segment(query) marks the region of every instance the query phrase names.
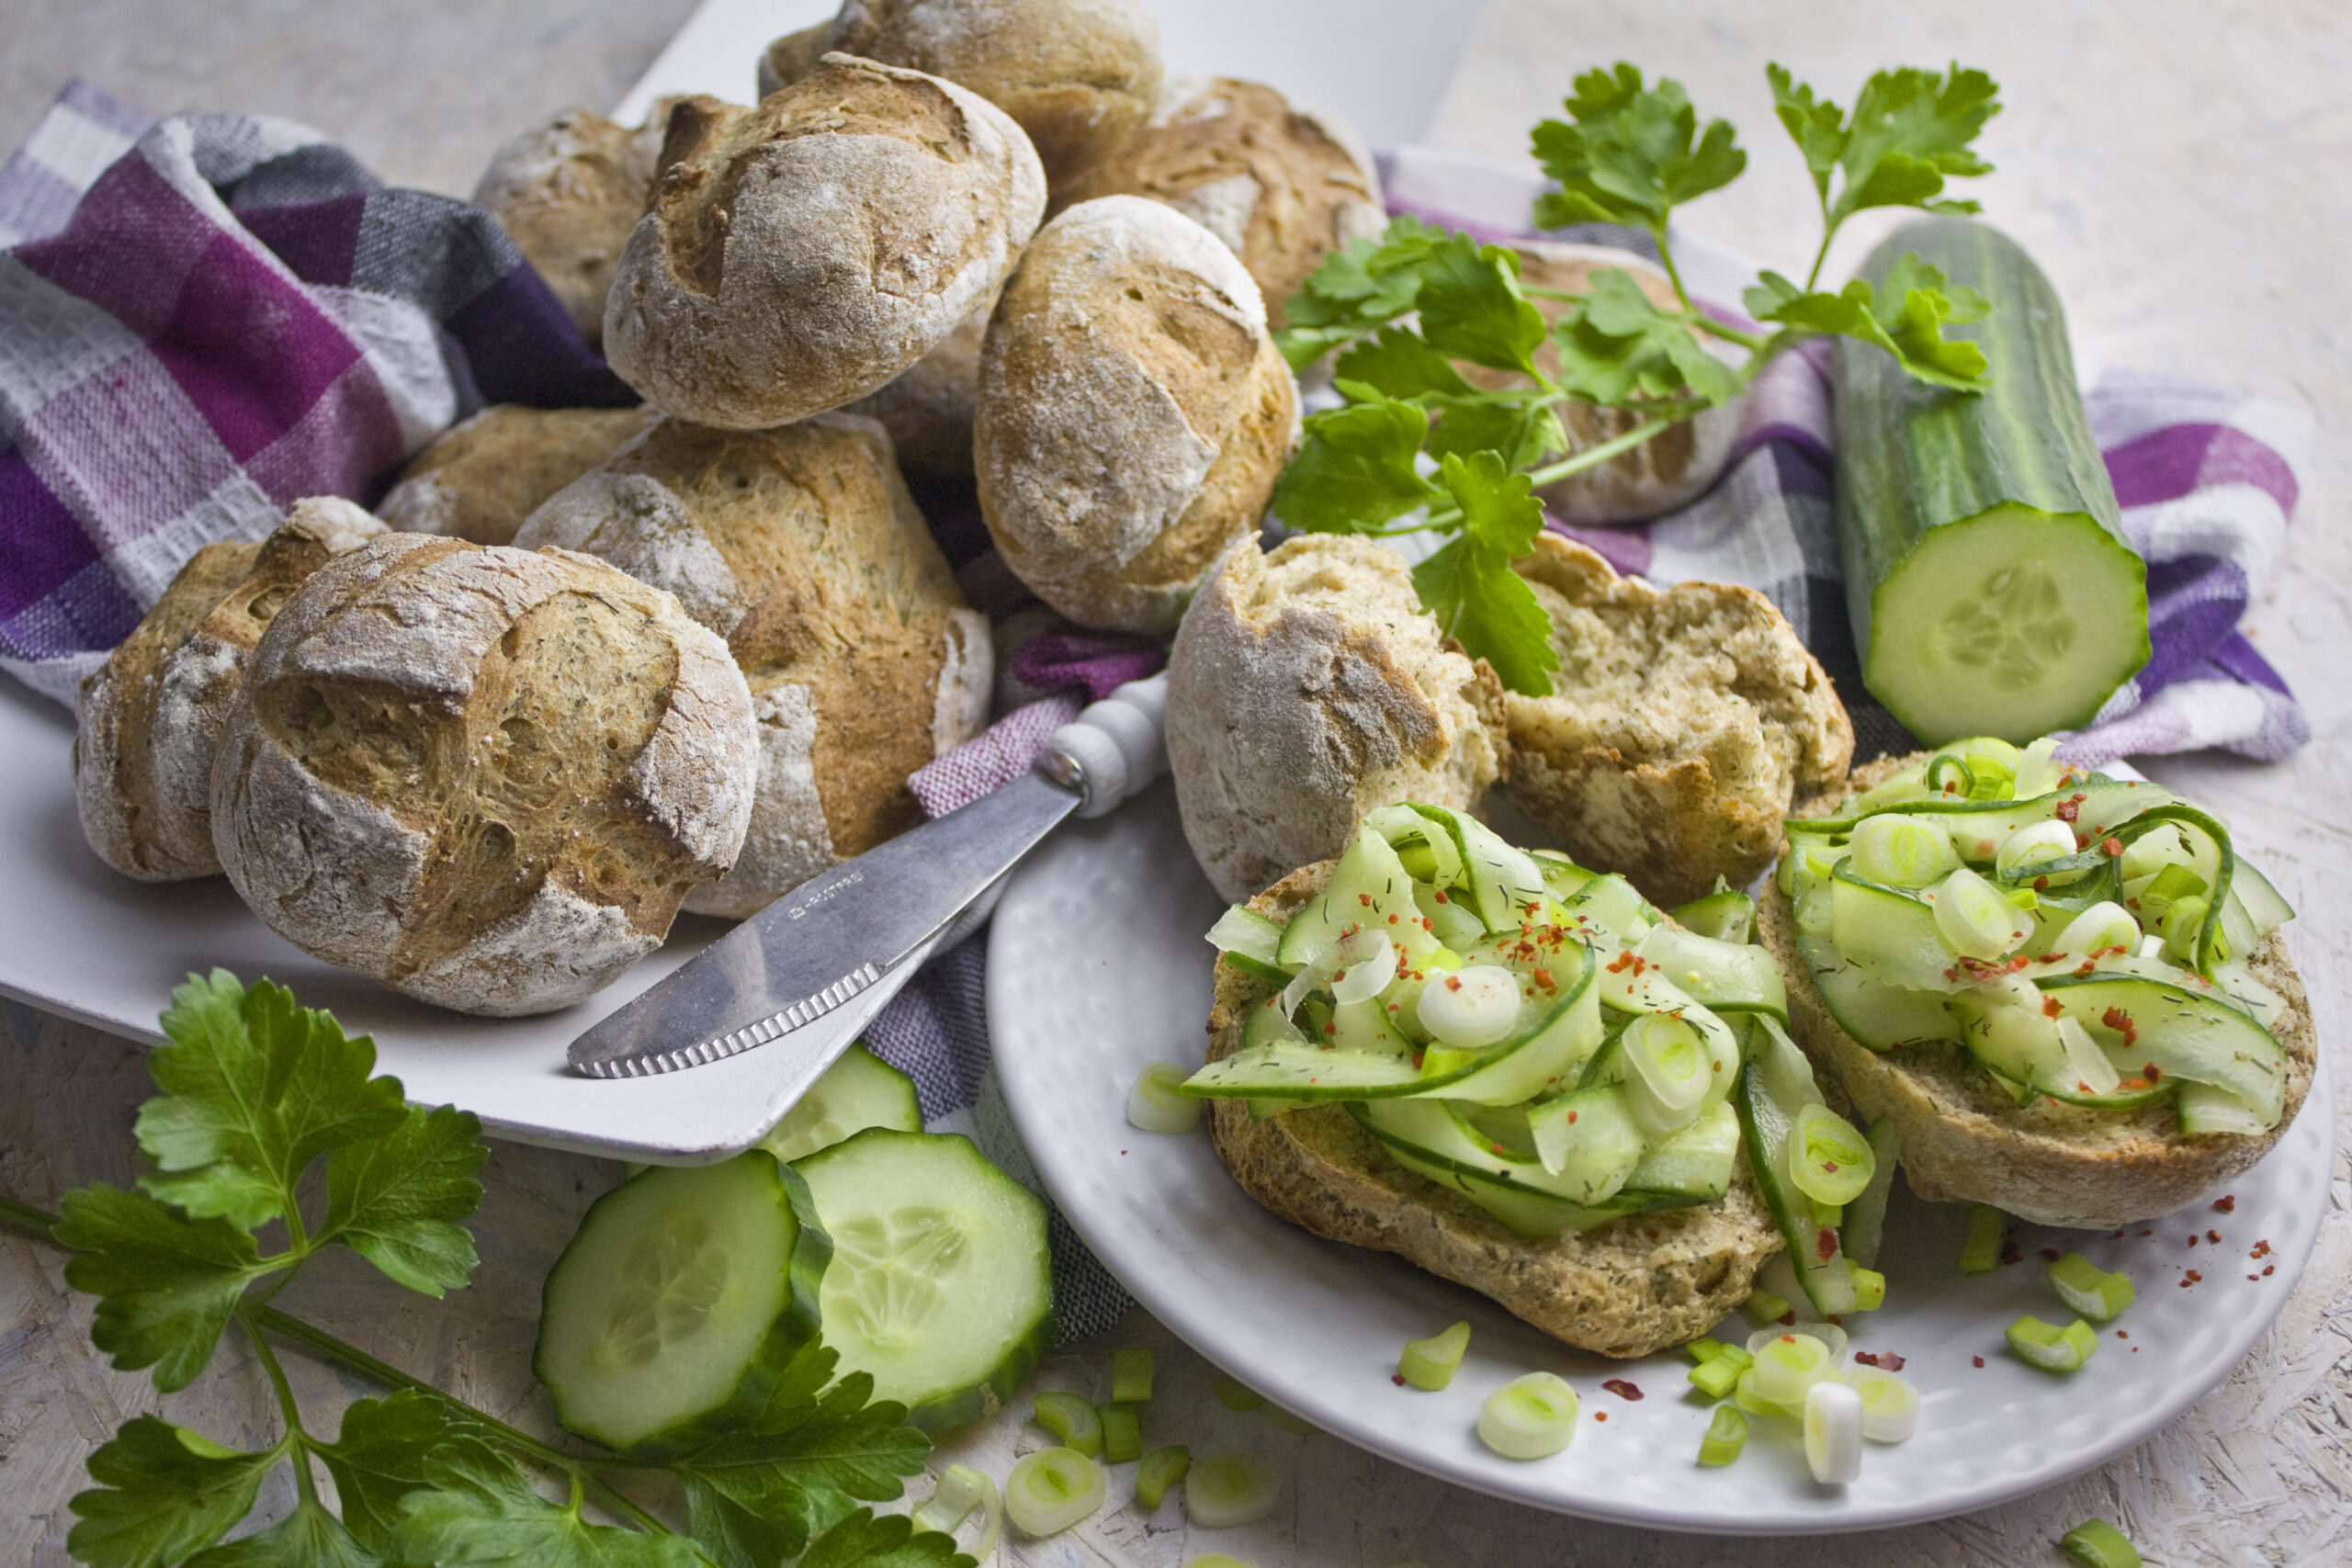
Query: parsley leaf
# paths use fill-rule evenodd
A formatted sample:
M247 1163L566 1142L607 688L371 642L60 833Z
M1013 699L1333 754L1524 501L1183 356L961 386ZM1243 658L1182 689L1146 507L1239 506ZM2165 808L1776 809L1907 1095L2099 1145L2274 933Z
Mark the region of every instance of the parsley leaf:
M1999 108L1996 86L1985 73L1955 64L1941 75L1917 67L1881 71L1865 82L1849 121L1833 102L1817 96L1777 62L1767 67L1777 115L1804 156L1831 231L1855 212L1876 207L1914 206L1939 212L1973 213L1980 209L1973 200L1939 200L1948 177L1976 177L1993 170L1969 145ZM1844 176L1835 203L1829 197L1832 172L1842 166Z
M200 1553L188 1561L185 1568L380 1568L382 1558L362 1548L340 1521L315 1500L303 1498L291 1515L265 1529Z
M1846 150L1848 136L1842 110L1833 101L1816 96L1811 85L1794 83L1791 72L1775 62L1767 65L1767 77L1774 96L1776 115L1802 153L1826 212L1829 186L1840 156Z
M1563 103L1575 123L1546 119L1532 134L1533 154L1561 188L1539 197L1534 211L1539 228L1591 220L1662 231L1671 209L1728 184L1744 171L1746 160L1730 122L1717 118L1700 132L1695 113L1680 83L1667 78L1648 89L1638 68L1621 62L1612 72L1597 69L1575 79L1575 94Z
M142 1105L136 1126L138 1139L157 1167L140 1179L145 1190L200 1219L218 1216L249 1231L293 1208L295 1182L317 1156L380 1136L399 1125L404 1107L398 1079L370 1077L375 1058L370 1040L347 1040L330 1014L297 1008L289 991L264 980L248 989L228 972L219 969L177 987L161 1022L171 1042L152 1054L149 1068L164 1095Z
M1390 327L1351 348L1334 362L1335 381L1362 384L1390 399L1408 400L1426 396L1450 397L1472 395L1474 389L1448 358L1432 348L1420 335L1403 328Z
M1528 553L1543 525L1543 511L1527 475L1510 471L1493 452L1479 452L1466 459L1450 454L1442 460L1442 478L1464 514L1458 536L1414 569L1413 579L1422 604L1434 615L1444 633L1458 639L1471 656L1487 660L1510 691L1546 696L1553 690L1548 672L1560 667L1550 639L1551 623L1526 583L1509 568L1511 558Z
M1449 453L1464 457L1481 450L1498 452L1512 467L1522 467L1554 452L1566 451L1569 443L1555 409L1551 404L1475 393L1464 399L1431 399L1431 405L1440 416L1427 442L1430 455L1441 459Z
M1285 306L1286 326L1275 334L1277 344L1294 372L1302 372L1331 348L1370 333L1412 310L1421 284L1421 267L1432 248L1447 237L1446 232L1405 214L1392 219L1379 242L1361 238L1329 254Z
M1990 308L1984 296L1972 288L1951 287L1941 270L1907 253L1890 270L1883 294L1864 279L1851 279L1840 292L1804 292L1778 273L1765 272L1758 285L1747 291L1744 301L1758 319L1815 332L1849 336L1886 350L1917 379L1962 391L1979 391L1984 387L1987 360L1975 343L1944 338L1943 325L1980 320Z
M591 1524L582 1517L577 1495L570 1506L555 1504L531 1489L512 1465L500 1459L496 1467L454 1462L437 1450L424 1461L430 1489L412 1493L402 1502L390 1560L410 1568L709 1568L709 1560L686 1538Z
M249 1453L228 1450L194 1432L143 1415L123 1424L113 1439L90 1454L86 1469L101 1487L77 1494L68 1505L78 1519L68 1534L67 1547L74 1559L94 1568L148 1568L153 1564L175 1563L218 1540L250 1512L262 1479L283 1457L277 1448Z
M385 1398L357 1400L345 1412L338 1438L332 1444L313 1440L312 1445L334 1480L345 1524L358 1541L378 1553L390 1551L403 1496L431 1485L425 1467L430 1457L475 1475L493 1474L512 1467L487 1440L487 1430L442 1398L405 1389Z
M1559 384L1585 400L1612 408L1648 408L1691 400L1713 406L1727 400L1741 389L1739 374L1709 354L1693 336L1687 318L1659 310L1627 272L1614 267L1595 271L1590 291L1555 324L1553 340L1560 359Z
M475 1210L483 1190L471 1174L488 1156L477 1116L446 1106L431 1110L408 1106L393 1129L368 1143L335 1150L327 1161L328 1212L322 1234L356 1249L396 1282L435 1298L465 1285L478 1258L469 1234L460 1223Z
M958 1551L953 1537L938 1531L917 1532L906 1516L875 1517L869 1510L859 1509L825 1532L799 1560L794 1568L972 1568L973 1559Z
M1542 315L1520 292L1516 253L1493 245L1479 246L1466 234L1453 234L1430 248L1419 266L1422 282L1417 298L1421 335L1435 356L1534 375L1532 353L1544 340L1545 328Z
M1303 423L1303 445L1278 481L1270 508L1287 526L1309 532L1376 531L1379 525L1438 499L1440 492L1420 475L1414 461L1428 434L1429 417L1420 408L1363 387L1361 401L1308 416ZM1342 389L1359 396L1357 383Z
M62 1201L55 1238L79 1254L66 1264L65 1278L73 1288L99 1296L91 1337L122 1371L154 1366L154 1386L166 1393L185 1387L202 1371L248 1284L273 1268L260 1256L252 1235L220 1218L191 1220L150 1196L101 1183L70 1191Z

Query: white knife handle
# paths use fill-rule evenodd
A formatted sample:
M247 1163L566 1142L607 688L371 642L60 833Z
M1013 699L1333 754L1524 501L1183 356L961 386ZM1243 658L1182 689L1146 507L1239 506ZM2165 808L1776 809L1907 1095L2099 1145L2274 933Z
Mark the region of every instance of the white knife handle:
M1165 672L1121 686L1107 697L1087 706L1074 721L1058 728L1049 739L1039 764L1055 782L1080 791L1080 817L1099 817L1143 790L1165 770L1164 717L1168 680Z

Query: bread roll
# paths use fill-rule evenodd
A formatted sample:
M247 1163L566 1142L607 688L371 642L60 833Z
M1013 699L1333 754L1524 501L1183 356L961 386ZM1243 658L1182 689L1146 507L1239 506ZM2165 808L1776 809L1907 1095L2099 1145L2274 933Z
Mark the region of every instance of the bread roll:
M1566 522L1583 525L1608 525L1644 520L1680 507L1705 492L1722 477L1740 421L1736 400L1679 423L1634 449L1537 491L1550 511ZM1589 291L1593 272L1614 266L1630 274L1651 301L1664 309L1680 310L1680 302L1663 269L1631 252L1606 247L1526 241L1517 245L1523 284L1577 294ZM1575 451L1625 434L1641 422L1637 413L1569 400L1557 409ZM1464 364L1462 373L1476 386L1491 389L1527 384L1517 373ZM1538 297L1530 299L1550 324L1572 308L1567 301ZM1558 374L1557 351L1548 339L1535 352L1536 364L1547 374Z
M1337 856L1366 810L1406 799L1477 812L1505 760L1500 685L1491 670L1442 637L1435 620L1422 610L1402 557L1363 537L1317 535L1295 537L1264 557L1252 538L1229 550L1186 613L1170 653L1166 725L1168 756L1186 838L1211 882L1227 900L1246 899L1300 866Z
M983 516L1008 567L1045 602L1083 626L1151 633L1171 628L1204 572L1233 542L1254 533L1297 434L1297 387L1271 341L1258 288L1234 255L1204 228L1164 206L1135 197L1113 197L1071 207L1040 231L999 303L983 347L974 437L975 468Z
M661 416L653 408L543 410L517 405L493 405L481 411L437 437L413 459L377 509L385 521L400 530L460 537L478 544L507 545L525 518L544 501Z
M743 852L728 875L693 890L685 907L699 912L747 916L791 887L922 820L907 775L974 734L986 721L992 672L988 621L970 611L892 464L888 436L870 419L834 413L769 431L734 434L668 420L551 500L527 523L517 542L584 550L677 597L689 615L726 639L747 678L759 726L758 786Z
M1328 119L1295 109L1273 87L1222 77L1168 91L1151 122L1078 178L1065 195L1070 202L1122 193L1163 202L1210 230L1240 258L1261 291L1271 325L1283 326L1285 305L1330 251L1359 238L1377 239L1386 222L1376 170L1354 136Z
M619 255L650 198L666 118L666 104L634 130L585 109L572 109L507 141L498 150L473 193L472 203L492 212L557 297L591 346L601 343L606 298Z
M675 601L590 558L391 533L327 564L288 600L255 649L212 776L213 829L222 867L254 914L297 946L431 1003L498 1017L548 1011L584 998L662 942L685 891L733 863L752 809L755 737L749 693L723 642L681 613Z
M285 523L262 543L221 542L202 547L180 572L132 634L85 682L80 696L74 759L78 813L86 840L107 865L136 879L158 882L211 875L220 871L210 829L209 784L219 739L243 680L247 657L287 597L326 560L387 531L383 524L349 501L322 496L298 501Z
M1515 566L1550 617L1559 665L1551 696L1505 695L1512 754L1506 782L1512 801L1588 867L1625 874L1652 900L1670 908L1709 892L1718 875L1741 887L1770 863L1780 841L1780 820L1826 789L1839 787L1852 754L1853 728L1827 676L1769 599L1744 586L1685 582L1661 591L1639 577L1621 579L1596 553L1548 533Z
M875 418L890 434L901 471L933 478L968 480L973 475L973 431L978 392L978 365L987 326L994 303L993 296L926 355L877 390L846 406L845 412Z
M1043 215L1043 174L1024 137L1001 111L967 90L920 73L830 55L815 72L750 110L695 96L673 108L655 200L628 240L607 308L605 348L614 369L650 400L677 416L724 428L763 429L841 406L876 389L938 346L1001 284Z
M834 25L831 19L774 39L763 53L755 71L757 96L763 99L812 73L823 54L832 47L830 41Z
M1049 183L1057 188L1125 139L1150 116L1157 101L1162 71L1157 26L1140 0L845 0L831 34L830 48L946 78L975 91L1010 114L1035 146Z

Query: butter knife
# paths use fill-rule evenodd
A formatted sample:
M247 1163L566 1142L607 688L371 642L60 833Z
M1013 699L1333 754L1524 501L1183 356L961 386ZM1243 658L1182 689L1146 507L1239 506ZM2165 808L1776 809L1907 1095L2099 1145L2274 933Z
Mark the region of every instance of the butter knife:
M1052 734L1035 770L1001 788L857 856L785 895L653 987L580 1035L568 1049L571 1067L591 1077L628 1077L681 1070L781 1041L778 1067L796 1100L846 1046L854 1030L821 1029L791 1038L805 1024L863 999L923 951L1066 818L1100 816L1140 791L1164 770L1165 675L1122 686Z

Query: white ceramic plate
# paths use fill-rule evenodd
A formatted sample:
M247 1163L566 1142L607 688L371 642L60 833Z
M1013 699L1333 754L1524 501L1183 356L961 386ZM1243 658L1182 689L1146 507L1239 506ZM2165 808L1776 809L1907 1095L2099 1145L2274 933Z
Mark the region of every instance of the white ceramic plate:
M1123 1118L1129 1086L1147 1060L1200 1061L1213 956L1202 937L1221 904L1193 866L1166 784L1114 815L1066 829L1020 869L996 913L987 982L996 1063L1012 1116L1047 1188L1085 1240L1151 1313L1224 1370L1330 1433L1443 1480L1549 1510L1654 1528L1730 1534L1830 1532L1896 1526L1971 1511L2059 1483L2141 1441L2226 1377L2281 1308L2312 1247L2328 1199L2330 1112L2324 1056L2310 1101L2268 1159L2228 1186L2233 1211L2216 1213L2208 1200L2128 1234L2026 1231L2022 1263L1972 1279L1957 1273L1962 1211L1915 1203L1898 1188L1883 1262L1890 1306L1850 1322L1856 1348L1900 1353L1926 1404L1919 1433L1903 1446L1870 1448L1860 1482L1841 1492L1812 1484L1794 1438L1758 1435L1738 1464L1714 1472L1693 1468L1708 1411L1682 1398L1686 1361L1673 1352L1626 1364L1568 1350L1474 1294L1388 1257L1322 1241L1275 1218L1249 1199L1219 1166L1204 1134L1170 1138L1133 1130ZM2002 1328L2022 1312L2064 1322L2034 1253L2048 1245L2131 1274L2140 1293L2083 1371L2063 1380L2030 1370L2003 1351ZM1557 1371L1577 1385L1586 1411L1573 1446L1556 1458L1526 1465L1497 1458L1473 1436L1478 1404L1499 1382L1535 1367ZM1464 1317L1474 1325L1468 1358L1448 1391L1424 1394L1390 1382L1401 1345ZM1630 1379L1646 1396L1633 1404L1600 1387L1606 1378ZM2211 1229L2222 1242L2187 1244Z

